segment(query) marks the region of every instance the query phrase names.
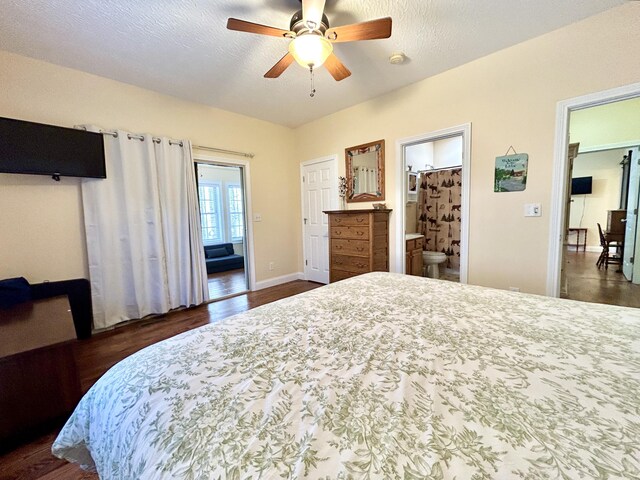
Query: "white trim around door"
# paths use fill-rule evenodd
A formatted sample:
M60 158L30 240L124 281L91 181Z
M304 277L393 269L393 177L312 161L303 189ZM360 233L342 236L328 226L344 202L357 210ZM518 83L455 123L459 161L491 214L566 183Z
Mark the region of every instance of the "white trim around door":
M412 145L429 142L461 135L463 139L462 182L462 206L460 266L460 283L467 283L468 279L469 226L470 200L469 202L470 182L471 136L471 122L461 125L402 139L396 140L396 180L395 184L396 194L396 205L400 206L395 216L396 250L391 270L400 273L405 273L405 256L406 252L405 233L405 194L407 190L405 170L405 148Z
M565 100L558 102L556 110L556 123L551 205L546 293L549 296L558 297L560 293L560 278L562 255L564 215L564 209L567 193L566 180L567 170L567 159L569 140L569 118L572 111L639 97L640 93L640 82L629 85Z
M309 258L308 256L310 247L307 244L305 230L305 205L304 190L305 192L304 174L305 168L314 165L322 163L327 163L330 167L330 172L331 179L330 188L329 209L333 210L338 208L338 155L334 154L328 156L306 161L300 163L300 178L301 200L301 226L303 249L302 248L303 256L302 261L305 280L314 280L309 277L309 267L306 263L305 259ZM328 244L326 250L326 263L328 267L329 260L328 249ZM327 274L326 283L329 283L328 272Z
M248 274L249 291L256 290L254 248L253 228L252 223L253 216L252 213L251 187L250 164L249 160L237 159L231 160L223 158L200 154L193 151L194 162L215 165L223 165L243 167L243 176L246 207L245 215L247 239L246 245Z

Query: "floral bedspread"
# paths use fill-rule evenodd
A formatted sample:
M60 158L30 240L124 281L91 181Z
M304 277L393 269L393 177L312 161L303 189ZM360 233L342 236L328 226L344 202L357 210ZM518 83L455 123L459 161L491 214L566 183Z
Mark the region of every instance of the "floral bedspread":
M267 479L286 478L340 479L629 478L640 478L640 310L576 302L387 273L372 273L340 282L270 304L155 344L118 363L86 394L53 445L54 454L98 471L103 479Z

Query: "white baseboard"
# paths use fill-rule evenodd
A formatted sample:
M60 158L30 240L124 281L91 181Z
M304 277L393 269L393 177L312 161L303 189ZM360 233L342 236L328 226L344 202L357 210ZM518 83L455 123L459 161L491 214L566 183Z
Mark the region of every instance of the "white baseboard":
M282 276L256 282L255 287L255 291L286 283L297 280L305 280L304 272L298 272Z

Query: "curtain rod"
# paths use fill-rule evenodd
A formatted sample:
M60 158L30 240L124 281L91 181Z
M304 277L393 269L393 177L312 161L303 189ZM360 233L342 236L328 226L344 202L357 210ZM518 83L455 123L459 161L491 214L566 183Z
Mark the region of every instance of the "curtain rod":
M415 173L425 173L438 171L451 170L455 169L462 168L462 164L458 166L452 166L448 167L434 168L416 171Z
M254 158L254 153L248 153L205 146L193 145L192 147L195 149L203 150L232 155L243 156L249 158ZM112 136L115 138L119 137L117 131L99 130L99 133ZM143 135L127 134L128 139L136 139L141 141L145 140ZM183 146L183 142L169 139L169 145L176 145ZM155 143L160 143L161 139L157 137L152 137L152 141ZM73 128L87 130L86 126L81 125L77 125Z
M248 158L254 158L255 155L252 153L248 153L230 150L223 149L212 147L193 145L194 150L195 149L209 151L226 154L247 157Z

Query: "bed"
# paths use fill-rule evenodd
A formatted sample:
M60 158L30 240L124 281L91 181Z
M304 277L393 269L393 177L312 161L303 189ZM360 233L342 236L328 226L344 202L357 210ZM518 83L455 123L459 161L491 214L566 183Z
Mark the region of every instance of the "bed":
M388 273L369 273L279 301L188 332L143 349L114 366L86 393L53 445L53 453L99 473L103 479L241 479L310 478L317 479L378 478L391 479L578 478L640 478L640 311L628 308L584 303Z

